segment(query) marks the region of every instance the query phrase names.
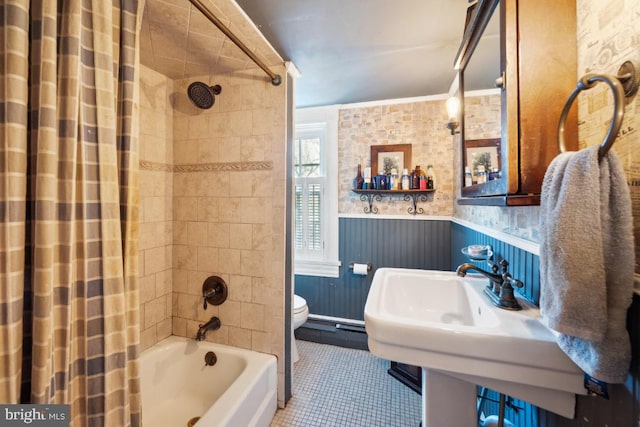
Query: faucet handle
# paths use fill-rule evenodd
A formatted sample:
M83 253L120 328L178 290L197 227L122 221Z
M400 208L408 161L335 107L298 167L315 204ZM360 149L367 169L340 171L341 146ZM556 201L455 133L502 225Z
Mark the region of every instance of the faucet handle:
M517 279L513 278L511 274L507 271L509 263L506 259L502 259L500 263L502 267L503 286L505 285L509 285L512 287L522 288L524 286L523 282Z
M491 260L490 260L488 261L487 262L489 267L490 267L493 274L497 274L499 268L497 264Z
M514 278L507 274L507 277L505 277L505 281L509 283L512 287L522 288L524 286L523 282L519 280Z

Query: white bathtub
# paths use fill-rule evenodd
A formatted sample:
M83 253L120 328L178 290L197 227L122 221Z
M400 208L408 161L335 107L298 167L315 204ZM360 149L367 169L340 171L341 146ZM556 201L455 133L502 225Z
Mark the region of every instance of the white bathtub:
M234 427L243 426L268 427L277 409L277 365L275 356L208 342L198 342L193 339L172 336L143 352L140 359L143 427L184 427L193 417L201 417L195 427ZM217 355L217 363L213 366L205 366L205 353L212 351Z

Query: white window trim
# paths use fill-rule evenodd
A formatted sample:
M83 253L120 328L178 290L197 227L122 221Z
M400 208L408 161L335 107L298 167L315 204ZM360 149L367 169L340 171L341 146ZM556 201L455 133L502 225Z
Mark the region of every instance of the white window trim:
M342 264L338 258L338 185L337 179L338 175L338 119L339 105L298 109L295 113L295 125L325 124L325 145L323 152L323 163L325 180L323 204L323 219L324 231L323 235L324 247L324 253L323 260L314 260L296 259L294 250L294 272L298 275L329 277L335 278L339 277L339 268Z
M324 260L325 254L324 242L326 238L325 227L326 229L324 215L325 215L324 202L325 193L324 188L326 181L325 176L319 176L317 177L305 177L300 180L301 182L305 183L303 193L303 200L305 203L309 203L309 187L313 185L319 185L322 196L321 209L320 215L321 221L320 240L321 246L320 250L309 249L307 240L308 236L306 232L302 237L304 249L298 250L296 247L296 254L298 254L297 261L309 260L313 261ZM307 226L303 226L303 231L309 231L308 228L309 224L304 224ZM322 165L323 161L321 158L320 165ZM296 188L298 184L296 181Z

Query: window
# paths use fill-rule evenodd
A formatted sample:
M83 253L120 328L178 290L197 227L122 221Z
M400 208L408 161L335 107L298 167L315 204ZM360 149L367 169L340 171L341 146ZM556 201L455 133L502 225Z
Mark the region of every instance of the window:
M322 231L322 217L323 173L321 161L321 148L324 142L325 125L313 125L307 126L301 125L296 128L296 136L294 145L295 213L295 251L300 258L322 259L323 240Z
M295 273L304 275L338 277L340 263L337 259L337 185L336 181L337 149L337 109L324 107L296 111L296 131L293 156L294 168L294 225Z

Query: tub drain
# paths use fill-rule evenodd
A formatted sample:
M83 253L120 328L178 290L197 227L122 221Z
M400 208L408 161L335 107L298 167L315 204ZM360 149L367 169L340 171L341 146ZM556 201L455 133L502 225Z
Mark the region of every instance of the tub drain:
M199 415L198 417L194 417L189 420L187 424L187 427L193 427L197 422L200 418Z

